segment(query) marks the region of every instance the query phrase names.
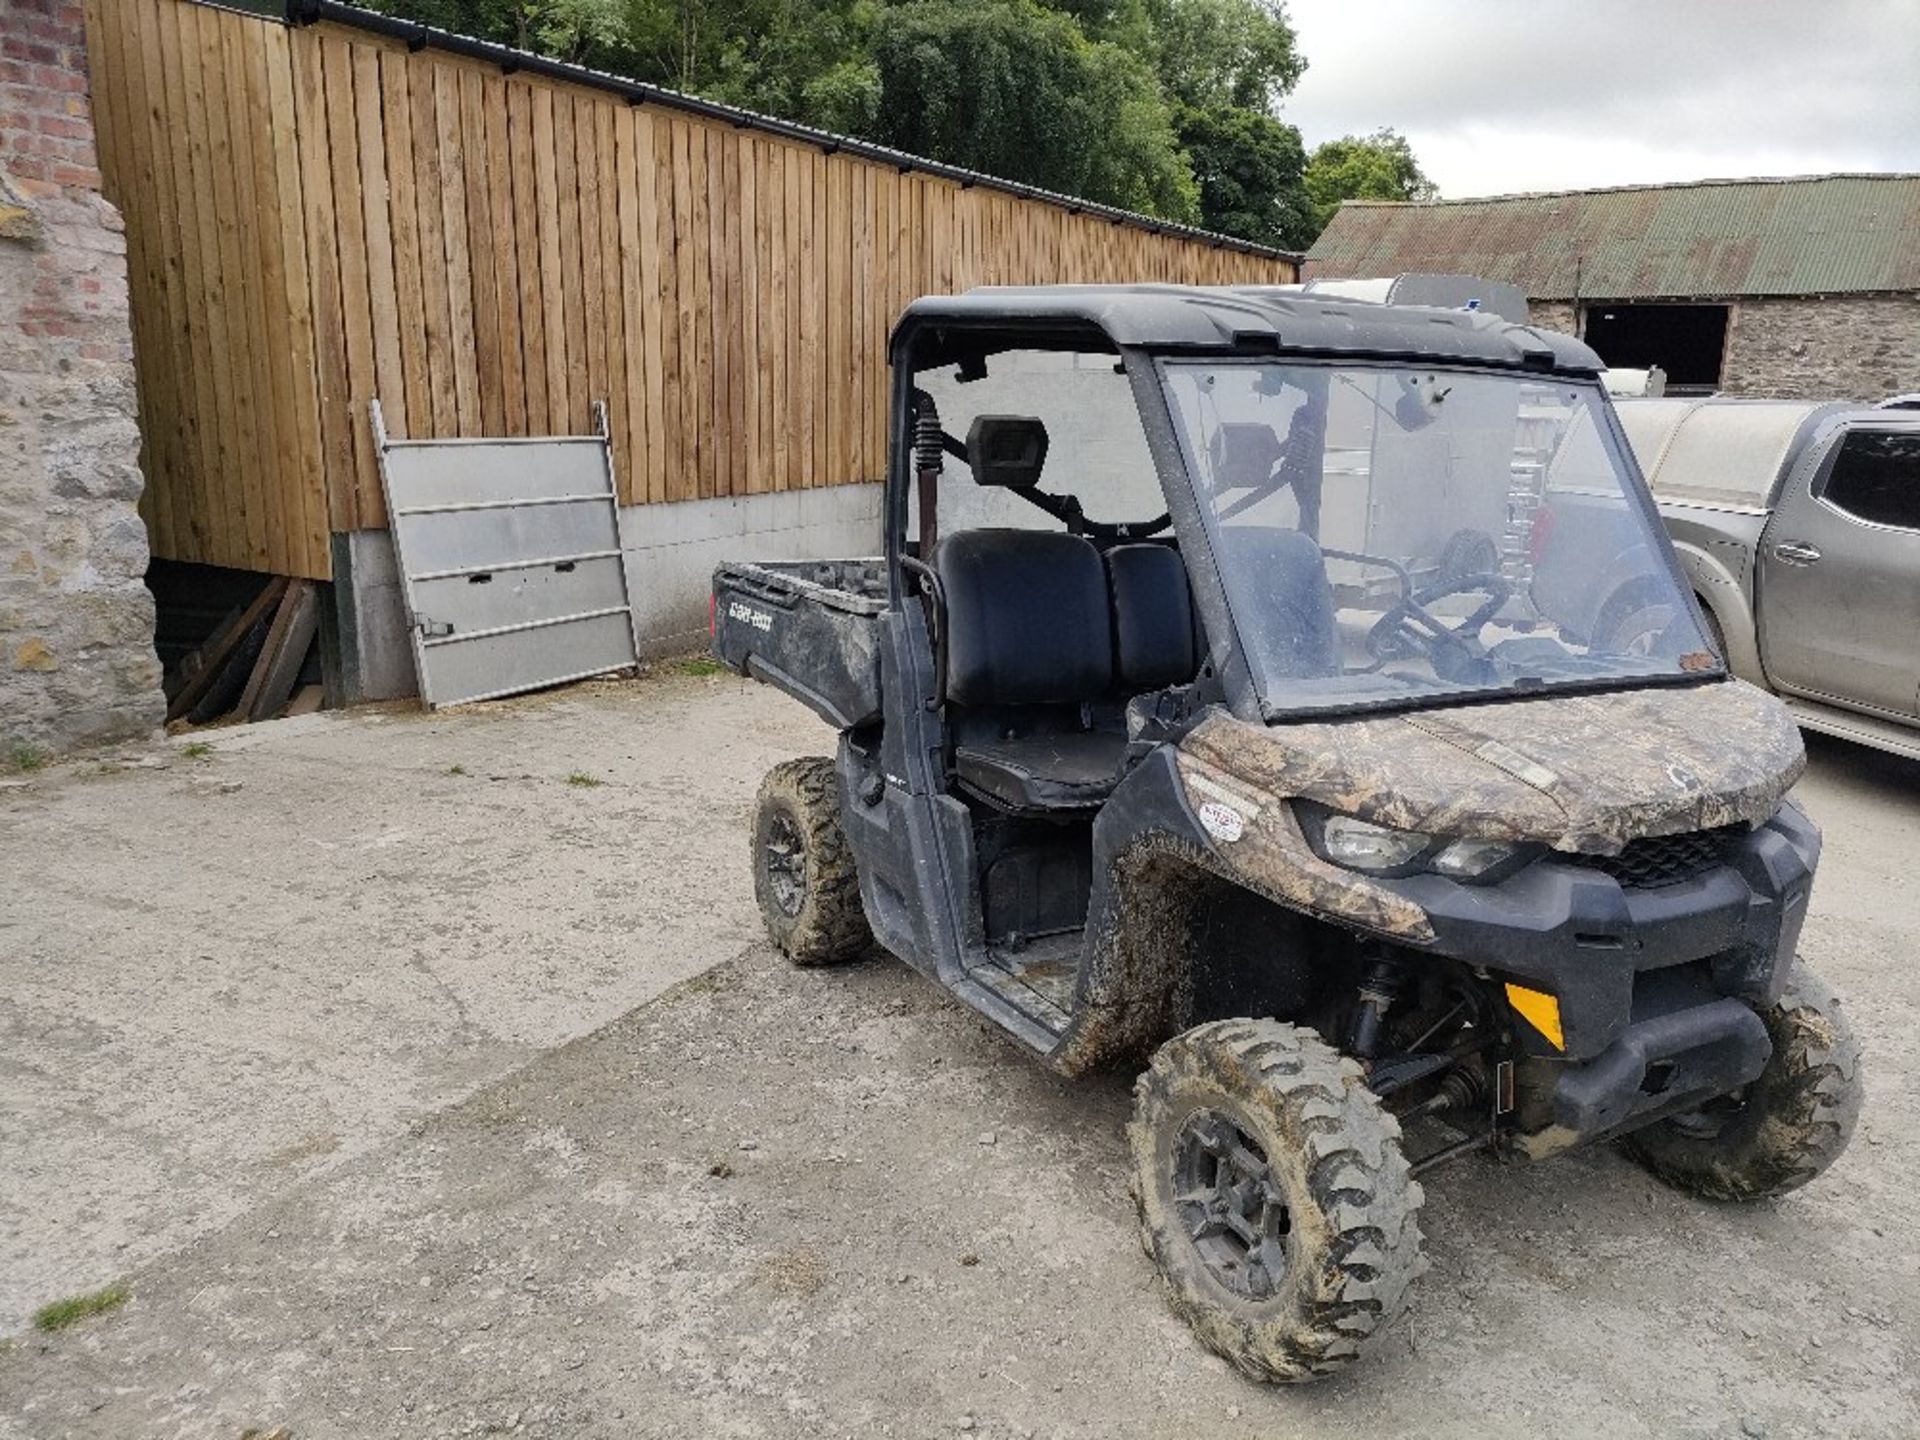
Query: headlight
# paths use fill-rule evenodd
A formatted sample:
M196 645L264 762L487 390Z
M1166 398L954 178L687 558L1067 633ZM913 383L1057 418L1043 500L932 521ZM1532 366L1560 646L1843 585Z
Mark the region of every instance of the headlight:
M1477 878L1503 865L1519 853L1520 847L1508 842L1474 839L1459 839L1447 845L1430 859L1430 868L1436 872L1457 879Z
M1402 869L1428 849L1434 838L1424 833L1399 830L1371 823L1349 816L1334 814L1327 816L1321 833L1322 849L1326 858L1347 868L1370 873L1381 873Z
M1363 873L1394 878L1430 872L1463 882L1500 879L1526 861L1537 846L1477 838L1453 838L1394 828L1331 811L1313 802L1296 802L1304 831L1317 852L1332 864Z

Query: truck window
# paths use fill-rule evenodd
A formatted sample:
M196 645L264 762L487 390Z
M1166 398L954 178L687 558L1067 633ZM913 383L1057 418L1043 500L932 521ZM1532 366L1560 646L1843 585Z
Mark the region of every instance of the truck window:
M1845 436L1819 497L1854 518L1874 524L1909 529L1920 529L1920 432L1854 430Z

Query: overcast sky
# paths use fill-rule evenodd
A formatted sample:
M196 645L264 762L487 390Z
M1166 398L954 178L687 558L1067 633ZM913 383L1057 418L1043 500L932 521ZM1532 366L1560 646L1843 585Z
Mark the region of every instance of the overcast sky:
M1408 135L1424 168L1448 197L1708 178L1869 170L1920 171L1920 0L1287 0L1309 71L1282 111L1309 145L1388 125Z

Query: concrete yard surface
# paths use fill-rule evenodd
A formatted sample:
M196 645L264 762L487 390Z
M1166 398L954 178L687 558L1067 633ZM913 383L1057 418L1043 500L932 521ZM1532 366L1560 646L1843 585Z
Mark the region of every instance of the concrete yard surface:
M1782 1202L1711 1206L1667 1190L1610 1148L1527 1168L1471 1159L1429 1176L1423 1223L1432 1262L1409 1319L1345 1376L1309 1390L1263 1390L1204 1354L1164 1306L1135 1236L1122 1141L1131 1077L1057 1080L965 1009L890 959L796 972L760 941L744 865L746 807L767 762L827 748L828 734L785 700L737 681L679 676L443 715L365 714L219 741L212 757L114 775L60 773L0 796L10 900L1 933L0 1272L12 1342L0 1350L0 1436L470 1436L1291 1436L1898 1437L1920 1433L1920 1268L1913 936L1920 931L1920 767L1819 741L1801 795L1829 836L1803 951L1841 990L1868 1049L1870 1097L1853 1147L1831 1174ZM19 1326L33 1306L118 1279L132 1290L124 1308L49 1336Z
M787 754L830 747L833 735L799 707L776 703L732 675L687 675L671 663L640 684L607 683L428 716L411 704L201 732L125 756L61 767L0 790L0 1292L0 1335L18 1328L38 1304L102 1284L229 1222L248 1208L403 1132L409 1124L739 951L758 936L743 829L761 773Z

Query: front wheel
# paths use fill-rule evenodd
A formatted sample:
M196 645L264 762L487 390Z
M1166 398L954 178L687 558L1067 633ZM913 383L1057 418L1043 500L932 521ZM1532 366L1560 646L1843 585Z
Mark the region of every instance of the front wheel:
M752 843L752 858L756 897L770 938L798 966L818 966L855 958L867 948L872 938L861 904L856 865L841 826L835 770L831 759L811 757L777 764L763 780L756 803Z
M1666 1183L1714 1200L1743 1201L1780 1196L1819 1176L1839 1157L1850 1140L1863 1099L1860 1048L1832 990L1813 971L1796 963L1781 999L1761 1013L1774 1049L1760 1076L1740 1092L1708 1103L1697 1111L1665 1119L1624 1138L1626 1151Z
M1403 1312L1413 1280L1424 1267L1417 1216L1423 1197L1401 1149L1399 1125L1368 1088L1359 1067L1309 1031L1271 1020L1227 1020L1190 1029L1162 1046L1138 1082L1129 1138L1143 1246L1158 1266L1174 1310L1190 1324L1200 1342L1258 1381L1295 1384L1329 1375L1357 1358L1363 1344Z

